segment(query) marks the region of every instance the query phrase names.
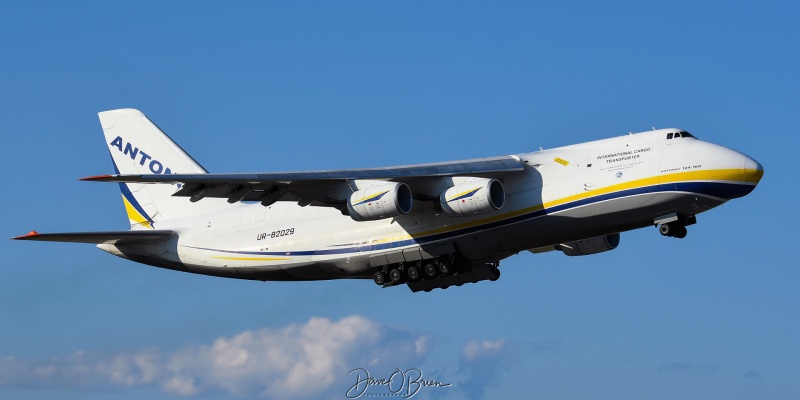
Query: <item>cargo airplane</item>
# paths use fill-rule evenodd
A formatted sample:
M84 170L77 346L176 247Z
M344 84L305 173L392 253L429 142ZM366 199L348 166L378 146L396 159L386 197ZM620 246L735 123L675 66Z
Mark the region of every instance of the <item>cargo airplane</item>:
M82 178L94 182L118 182L131 227L128 231L53 233L31 233L13 239L24 240L93 243L106 252L137 262L174 270L214 276L265 281L295 281L351 278L372 280L383 288L405 284L414 292L500 278L499 261L522 251L559 251L568 256L589 255L616 249L622 232L654 225L662 236L683 238L699 214L752 191L763 175L762 165L742 153L702 140L682 129L660 129L558 148L491 158L369 169L229 174L210 174L139 110L121 109L98 113L116 174Z

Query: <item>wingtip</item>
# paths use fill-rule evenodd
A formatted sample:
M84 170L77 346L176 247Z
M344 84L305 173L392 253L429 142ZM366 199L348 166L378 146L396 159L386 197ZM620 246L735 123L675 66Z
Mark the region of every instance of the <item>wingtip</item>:
M105 175L99 175L80 178L79 179L79 180L84 181L99 181L106 180L113 177L113 175L109 175L107 174Z
M33 230L28 233L24 235L11 238L14 240L22 240L37 236L39 236L39 234L37 231Z

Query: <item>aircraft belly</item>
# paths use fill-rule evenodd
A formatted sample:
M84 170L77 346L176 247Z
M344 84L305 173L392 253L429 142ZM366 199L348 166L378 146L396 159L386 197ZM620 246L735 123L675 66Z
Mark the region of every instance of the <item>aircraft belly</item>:
M711 209L724 203L726 200L692 193L680 192L667 192L663 193L659 193L651 197L641 208L647 210L648 214L653 217L664 215L673 212L678 212L685 215L695 215Z
M719 200L701 196L691 193L677 193L654 193L631 196L599 202L551 213L490 230L462 236L455 240L456 247L468 258L474 260L497 260L527 249L547 246L609 234L627 231L653 225L654 217L672 212L677 212L687 215L695 215L721 204Z

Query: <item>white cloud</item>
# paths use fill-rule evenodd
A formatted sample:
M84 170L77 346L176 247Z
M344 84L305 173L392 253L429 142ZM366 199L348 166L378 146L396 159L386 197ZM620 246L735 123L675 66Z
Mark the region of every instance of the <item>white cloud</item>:
M427 352L430 346L430 342L429 338L425 336L421 336L414 342L415 348L415 352L418 357L424 356Z
M482 399L489 386L495 384L501 375L501 370L508 369L508 347L503 339L496 340L471 340L464 347L461 352L460 370L465 379L458 386L467 399Z
M471 361L487 358L492 358L502 353L505 348L505 341L502 339L493 341L487 340L478 341L474 340L469 341L462 350L462 356L464 360Z
M229 337L222 337L207 345L184 348L165 355L155 348L113 355L87 355L81 351L69 356L42 362L32 362L10 357L0 359L0 386L13 386L87 388L156 385L168 393L181 396L191 396L208 392L223 391L242 397L283 398L306 398L327 395L341 396L349 385L348 373L351 369L368 366L377 370L418 363L428 354L430 340L425 336L416 335L401 329L384 325L360 316L350 316L336 321L323 318L313 318L302 324L248 331Z

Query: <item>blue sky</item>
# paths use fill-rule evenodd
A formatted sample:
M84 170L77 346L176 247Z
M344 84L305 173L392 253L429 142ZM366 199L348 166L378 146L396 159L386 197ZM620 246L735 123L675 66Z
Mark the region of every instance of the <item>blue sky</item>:
M417 296L404 288L381 290L369 281L287 283L238 281L184 274L135 264L103 253L92 246L0 241L4 261L0 273L0 397L29 399L248 398L341 398L352 383L349 369L372 366L376 372L419 367L427 377L453 383L449 389L425 389L417 398L704 399L794 398L800 395L800 334L798 273L792 228L797 226L795 159L800 59L796 4L788 2L612 2L562 2L267 2L19 3L3 5L0 14L0 116L2 135L4 237L12 237L35 229L43 232L128 229L117 186L76 181L79 177L112 172L96 113L125 106L141 109L211 172L237 172L372 167L510 154L604 138L657 127L683 127L703 139L742 151L765 165L766 175L754 193L699 216L685 240L661 238L653 228L624 233L618 250L589 257L521 254L502 262L502 279ZM251 361L247 369L231 367L243 356Z

